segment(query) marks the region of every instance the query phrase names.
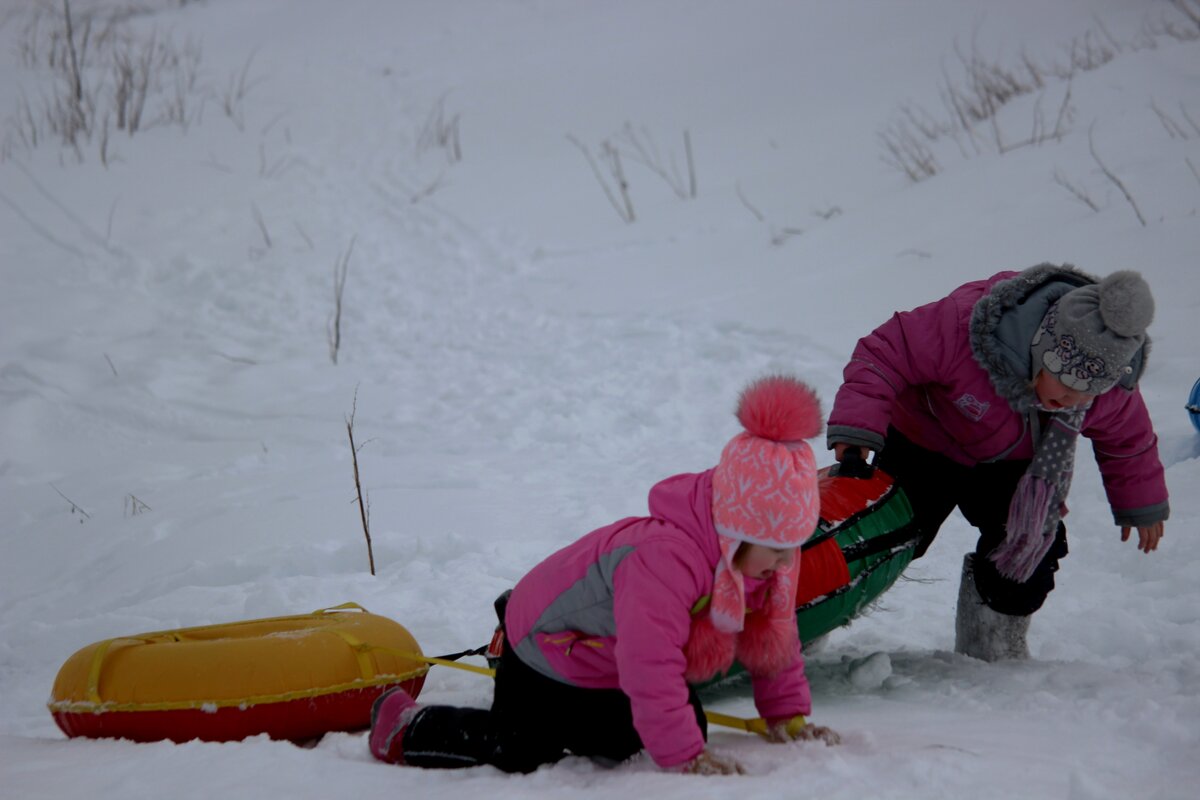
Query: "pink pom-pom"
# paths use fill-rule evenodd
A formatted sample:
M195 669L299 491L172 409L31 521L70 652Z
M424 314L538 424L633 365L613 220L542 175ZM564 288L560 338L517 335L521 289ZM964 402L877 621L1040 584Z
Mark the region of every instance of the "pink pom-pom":
M747 432L758 437L780 442L790 442L810 439L820 434L823 426L823 417L819 399L812 388L794 377L783 375L774 375L758 379L746 387L740 396L736 416Z

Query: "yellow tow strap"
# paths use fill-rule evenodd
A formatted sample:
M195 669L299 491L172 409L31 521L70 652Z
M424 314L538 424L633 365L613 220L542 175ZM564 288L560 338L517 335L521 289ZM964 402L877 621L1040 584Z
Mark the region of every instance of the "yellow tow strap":
M488 668L400 650L393 648L361 644L344 636L362 660L366 651L382 651L406 659L444 666L495 678L495 670ZM767 721L762 718L745 718L709 710L705 710L705 716L709 723L765 736L768 731ZM319 615L329 611L353 609L366 611L356 603L345 603L334 607L315 611L313 615ZM693 614L697 613L707 605L710 597L705 595L692 610ZM802 716L796 716L791 723L802 725L806 723ZM366 674L368 668L364 666L364 677L370 677Z
M762 718L745 718L709 710L704 711L708 723L766 736L768 730L767 721ZM400 657L449 667L491 677L495 677L495 670L489 668L455 662L444 659L380 647L375 649L391 653Z

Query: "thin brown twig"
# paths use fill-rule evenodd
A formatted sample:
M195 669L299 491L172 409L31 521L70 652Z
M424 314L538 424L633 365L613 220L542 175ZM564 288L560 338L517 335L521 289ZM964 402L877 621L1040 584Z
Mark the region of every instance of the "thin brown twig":
M1060 141L1064 133L1063 126L1064 121L1069 121L1071 105L1070 104L1072 89L1072 83L1068 79L1066 90L1061 104L1060 105L1052 137Z
M261 211L256 204L252 202L252 214L259 228L265 244L269 250L272 246L272 241Z
M625 176L618 148L607 140L601 145L601 153L608 163L610 172L615 181L624 205L623 217L631 223L636 219L629 191L629 183Z
M1151 108L1157 115L1161 123L1171 139L1177 138L1186 140L1189 138L1187 132L1167 113L1157 106L1156 102L1152 99L1150 104Z
M1200 125L1190 114L1186 106L1181 101L1179 105L1181 113L1193 129L1197 135L1200 135Z
M737 196L743 204L755 217L760 222L766 222L765 216L749 200L745 195L739 182L735 182L735 191Z
M610 204L623 221L630 224L636 219L628 193L628 187L620 170L619 156L610 157L610 171L617 182L624 201L624 208L619 201L606 180L595 158L587 146L572 134L568 134L566 138L581 151ZM601 153L605 153L603 145ZM605 143L611 150L611 145Z
M1115 184L1122 193L1132 208L1137 218L1142 226L1146 227L1147 223L1132 195L1121 180L1108 168L1100 158L1097 152L1094 144L1093 131L1095 122L1089 129L1089 148L1094 159L1106 177Z
M344 289L348 272L348 265L356 240L356 236L351 239L347 249L335 265L334 274L334 294L335 308L328 325L328 341L332 363L336 366L340 344L340 323L342 314Z
M1072 194L1075 198L1089 207L1094 212L1098 213L1100 209L1096 203L1084 192L1069 181L1060 171L1056 169L1054 175L1054 180L1056 184L1062 187Z
M65 500L70 504L72 513L78 512L81 516L80 522L82 522L86 519L90 519L90 515L80 506L68 497L51 482L51 487Z
M1200 170L1198 170L1196 166L1189 157L1185 157L1185 161L1188 165L1192 173L1196 178L1199 183L1200 181Z
M357 458L357 449L354 442L353 427L357 402L357 389L356 387L352 408L352 413L346 420L346 424L352 455L353 470L361 521L367 545L370 570L372 576L376 575L371 537L369 531L369 519L368 506L364 498L360 480L360 473Z
M1200 28L1200 13L1190 7L1188 0L1171 0L1173 6L1186 16Z
M685 129L683 133L686 160L689 178L689 196L694 199L697 195L697 183L691 139L689 130Z

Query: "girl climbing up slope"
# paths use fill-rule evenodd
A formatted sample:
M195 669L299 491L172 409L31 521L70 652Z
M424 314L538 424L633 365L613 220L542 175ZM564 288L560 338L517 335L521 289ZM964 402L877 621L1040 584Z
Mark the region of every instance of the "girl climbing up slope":
M500 609L505 638L491 710L419 705L400 689L384 695L376 704L369 742L372 754L383 761L428 767L456 767L490 764L508 772L529 772L570 752L604 763L621 762L643 749L663 769L704 774L741 773L738 763L706 749L706 720L694 687L728 669L736 658L750 672L756 708L768 722L768 740L818 739L834 745L839 736L827 728L806 723L812 704L794 615L800 547L816 528L819 506L815 458L806 440L819 435L822 423L819 401L811 388L791 377L771 376L750 384L741 395L736 415L745 430L726 444L716 468L667 478L650 489L648 516L626 518L592 532L539 563L517 585Z

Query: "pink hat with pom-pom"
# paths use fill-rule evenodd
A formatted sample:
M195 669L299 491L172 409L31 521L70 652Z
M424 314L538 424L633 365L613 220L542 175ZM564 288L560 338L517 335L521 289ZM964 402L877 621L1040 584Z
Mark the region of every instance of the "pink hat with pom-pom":
M823 422L819 399L812 388L795 378L777 374L754 381L741 394L736 414L744 429L727 444L713 473L712 514L722 553L714 579L711 612L716 628L726 631L741 631L745 612L743 579L732 562L739 544L744 542L782 549L797 548L813 534L819 518L820 505L815 454L806 441L820 434ZM792 614L800 558L797 552L790 569L775 573L772 614Z

